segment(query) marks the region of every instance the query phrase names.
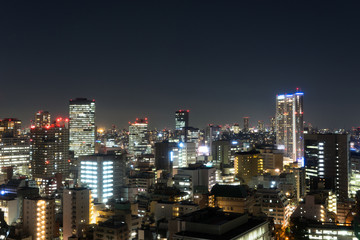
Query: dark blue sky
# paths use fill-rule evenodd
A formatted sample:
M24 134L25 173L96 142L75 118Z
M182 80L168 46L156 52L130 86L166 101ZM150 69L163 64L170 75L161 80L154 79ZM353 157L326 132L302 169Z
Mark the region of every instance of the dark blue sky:
M242 122L242 117L250 115L252 126L258 120L267 120L275 111L275 97L277 93L290 92L300 86L305 93L304 119L322 128L329 127L347 128L360 125L360 112L358 108L360 64L360 7L356 1L206 1L149 1L1 1L0 9L0 117L19 117L26 125L38 109L48 110L55 115L66 115L69 98L82 97L95 98L97 102L97 125L102 126L114 123L121 127L126 127L128 121L133 121L137 117L148 116L152 127L174 127L174 111L180 108L191 109L190 124L201 128L210 123L220 124Z

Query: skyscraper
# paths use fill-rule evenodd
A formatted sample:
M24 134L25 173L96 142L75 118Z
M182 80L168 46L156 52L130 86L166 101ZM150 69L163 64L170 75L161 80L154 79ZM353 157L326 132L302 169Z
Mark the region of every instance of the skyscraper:
M348 134L305 134L305 144L306 176L307 186L312 190L316 190L320 188L330 189L337 193L338 200L346 200L348 197L348 190L350 170L349 151L349 144L350 140Z
M30 157L31 171L34 178L45 178L54 177L56 173L61 173L65 176L67 175L69 167L69 138L68 119L58 118L53 124L49 125L36 127L35 125L31 125L30 153L31 151Z
M189 110L177 110L175 114L175 130L181 130L188 127L189 125Z
M148 118L140 119L138 117L134 123L130 123L129 130L129 154L136 156L146 153L149 146L148 141L147 135L148 131Z
M244 128L243 128L245 132L249 131L249 117L245 117L243 118L244 124Z
M279 149L284 150L284 157L288 157L294 162L298 162L299 166L304 166L304 151L303 118L303 92L298 92L291 94L287 94L277 95L276 100L276 143Z
M89 100L85 98L76 98L75 100L71 99L69 103L70 133L70 150L74 152L74 157L78 158L76 157L87 155L91 155L95 153L95 100Z

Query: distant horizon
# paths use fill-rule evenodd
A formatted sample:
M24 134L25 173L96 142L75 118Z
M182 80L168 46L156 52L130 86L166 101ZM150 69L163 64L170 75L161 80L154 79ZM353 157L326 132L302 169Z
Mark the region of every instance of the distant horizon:
M71 2L4 1L0 3L1 18L0 29L3 36L0 40L0 78L2 85L0 92L0 117L18 117L26 125L37 110L44 109L56 115L68 115L68 100L80 96L97 100L97 126L117 125L121 128L126 128L128 122L138 117L149 117L151 128L174 128L173 114L178 109L191 109L190 126L202 128L209 124L242 123L242 117L249 116L253 126L255 121L262 120L268 123L268 118L275 115L275 95L293 91L298 87L304 92L304 119L321 128L352 128L360 125L360 114L357 101L359 76L360 32L356 30L360 22L360 1L339 2L319 1L306 2L300 1L288 1L272 2L262 0L256 1L175 1L153 2L149 1Z

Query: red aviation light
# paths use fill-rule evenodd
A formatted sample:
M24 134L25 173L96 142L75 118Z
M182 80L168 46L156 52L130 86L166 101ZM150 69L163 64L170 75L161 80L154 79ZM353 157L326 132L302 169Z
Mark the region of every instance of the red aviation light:
M189 110L186 111L189 113Z

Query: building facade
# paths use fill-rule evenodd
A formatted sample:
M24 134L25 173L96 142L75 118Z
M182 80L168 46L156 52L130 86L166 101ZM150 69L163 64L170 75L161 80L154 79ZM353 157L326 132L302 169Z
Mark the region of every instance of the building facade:
M80 156L95 154L95 100L89 100L85 98L77 98L75 99L71 99L69 103L70 135L70 150L74 152L74 157L77 158Z
M284 157L290 158L293 162L297 162L299 166L304 167L304 140L303 131L304 127L303 118L303 92L297 92L292 94L285 94L277 95L276 100L276 142L278 149L284 150Z

